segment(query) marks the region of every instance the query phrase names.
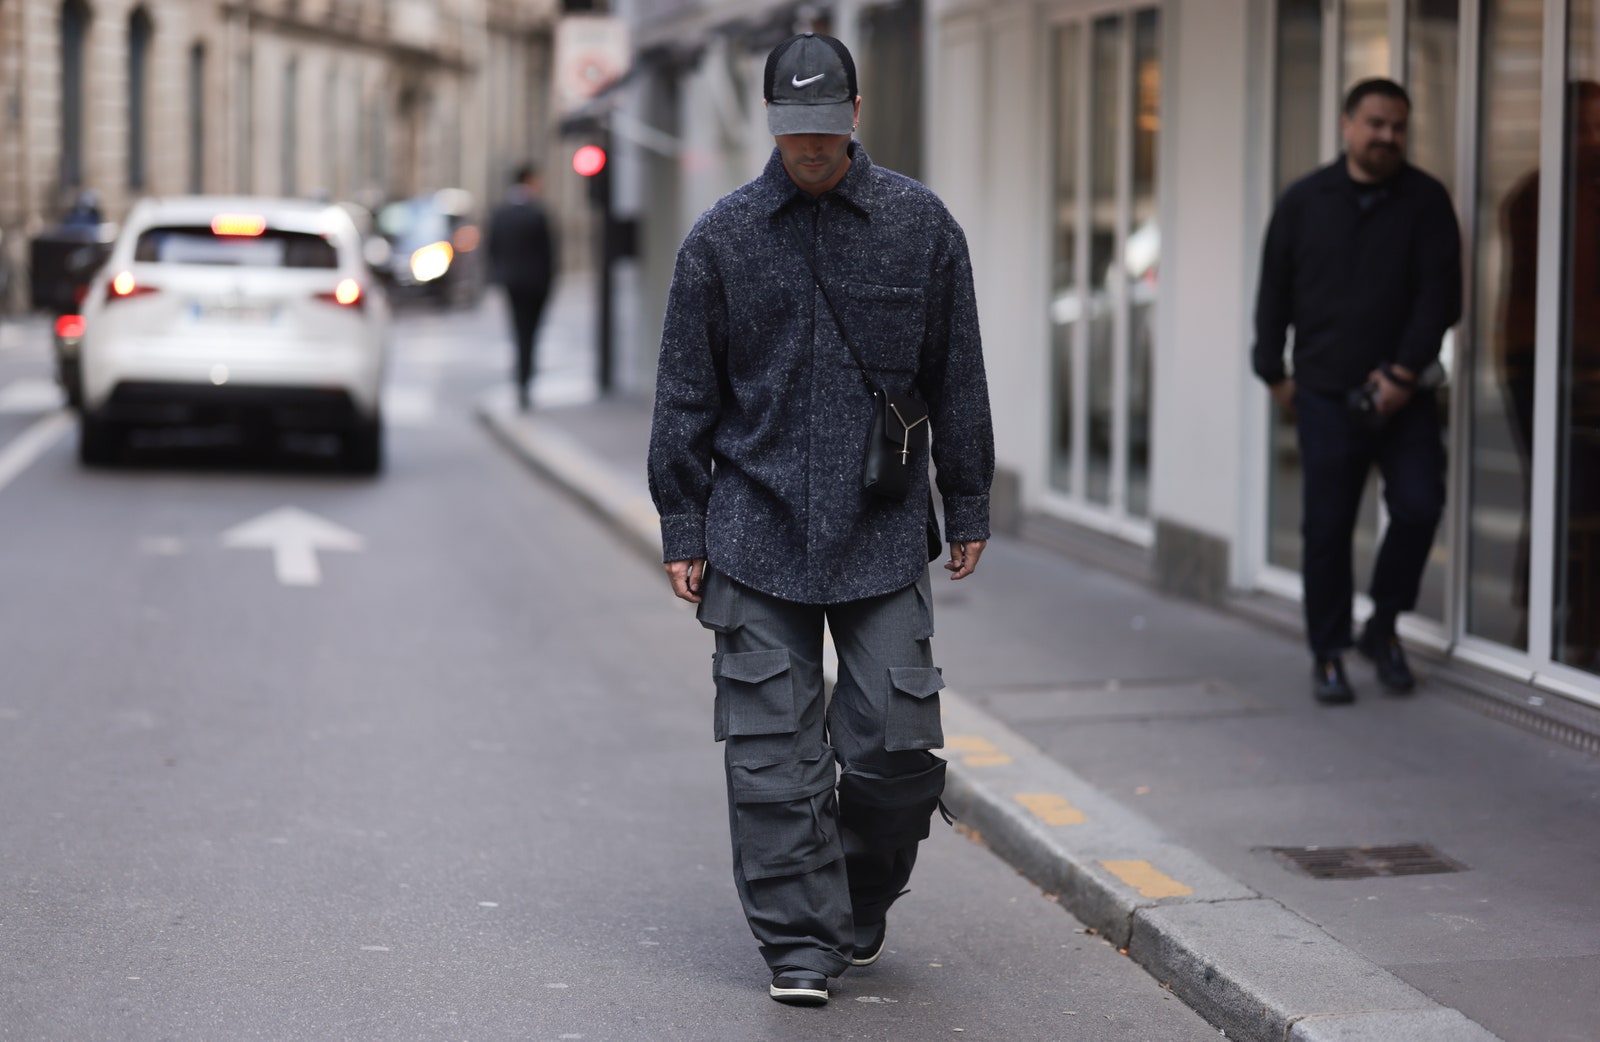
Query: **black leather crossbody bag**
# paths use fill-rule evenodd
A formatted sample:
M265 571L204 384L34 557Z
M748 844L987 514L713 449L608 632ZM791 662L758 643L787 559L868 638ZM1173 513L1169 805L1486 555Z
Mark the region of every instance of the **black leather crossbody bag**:
M867 493L893 500L903 500L909 491L912 475L917 468L927 469L928 425L928 405L913 394L893 394L873 381L834 304L793 219L786 222L841 335L855 362L873 402L873 419L867 435L863 468L863 488Z

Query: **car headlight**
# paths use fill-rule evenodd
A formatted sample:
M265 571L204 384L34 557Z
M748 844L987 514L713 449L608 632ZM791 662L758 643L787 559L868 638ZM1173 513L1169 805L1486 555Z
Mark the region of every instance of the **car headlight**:
M454 250L448 242L439 241L419 248L411 256L410 265L412 275L417 282L427 282L435 280L443 276L449 268L454 256Z

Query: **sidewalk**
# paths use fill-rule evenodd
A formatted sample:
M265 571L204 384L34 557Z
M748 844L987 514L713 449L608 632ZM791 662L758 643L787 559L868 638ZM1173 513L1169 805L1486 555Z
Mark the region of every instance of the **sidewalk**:
M1308 697L1308 664L1299 640L1277 628L1157 595L1150 588L1029 544L1001 538L992 542L980 574L962 584L936 583L937 651L954 690L944 692L950 804L965 825L1233 1038L1285 1042L1594 1042L1600 1029L1600 759L1465 710L1459 699L1441 697L1446 680L1422 667L1422 690L1406 700L1383 696L1364 664L1351 664L1360 699L1354 707L1318 707ZM489 399L480 412L490 431L537 470L566 487L654 563L660 544L643 474L649 403L621 398L519 414ZM1273 848L1363 847L1426 843L1464 871L1318 880L1293 870Z

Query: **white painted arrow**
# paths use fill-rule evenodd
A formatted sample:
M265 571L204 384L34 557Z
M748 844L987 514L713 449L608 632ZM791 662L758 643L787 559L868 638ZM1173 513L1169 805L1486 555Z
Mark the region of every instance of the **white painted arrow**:
M274 553L276 575L281 584L294 586L316 586L321 578L317 555L318 550L360 551L365 547L362 537L332 522L294 507L282 507L234 527L223 534L222 541L226 547L244 549L271 549Z

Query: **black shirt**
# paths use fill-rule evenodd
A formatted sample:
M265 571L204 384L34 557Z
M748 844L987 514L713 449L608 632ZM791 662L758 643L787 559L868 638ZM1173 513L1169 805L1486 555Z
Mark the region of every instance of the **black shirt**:
M1290 186L1277 205L1267 231L1257 301L1253 369L1270 385L1285 379L1284 351L1288 326L1294 326L1293 374L1298 385L1328 392L1361 386L1380 363L1393 362L1419 373L1437 358L1444 333L1460 319L1462 296L1460 233L1447 191L1437 180L1408 164L1388 180L1371 186L1352 179L1343 156Z

